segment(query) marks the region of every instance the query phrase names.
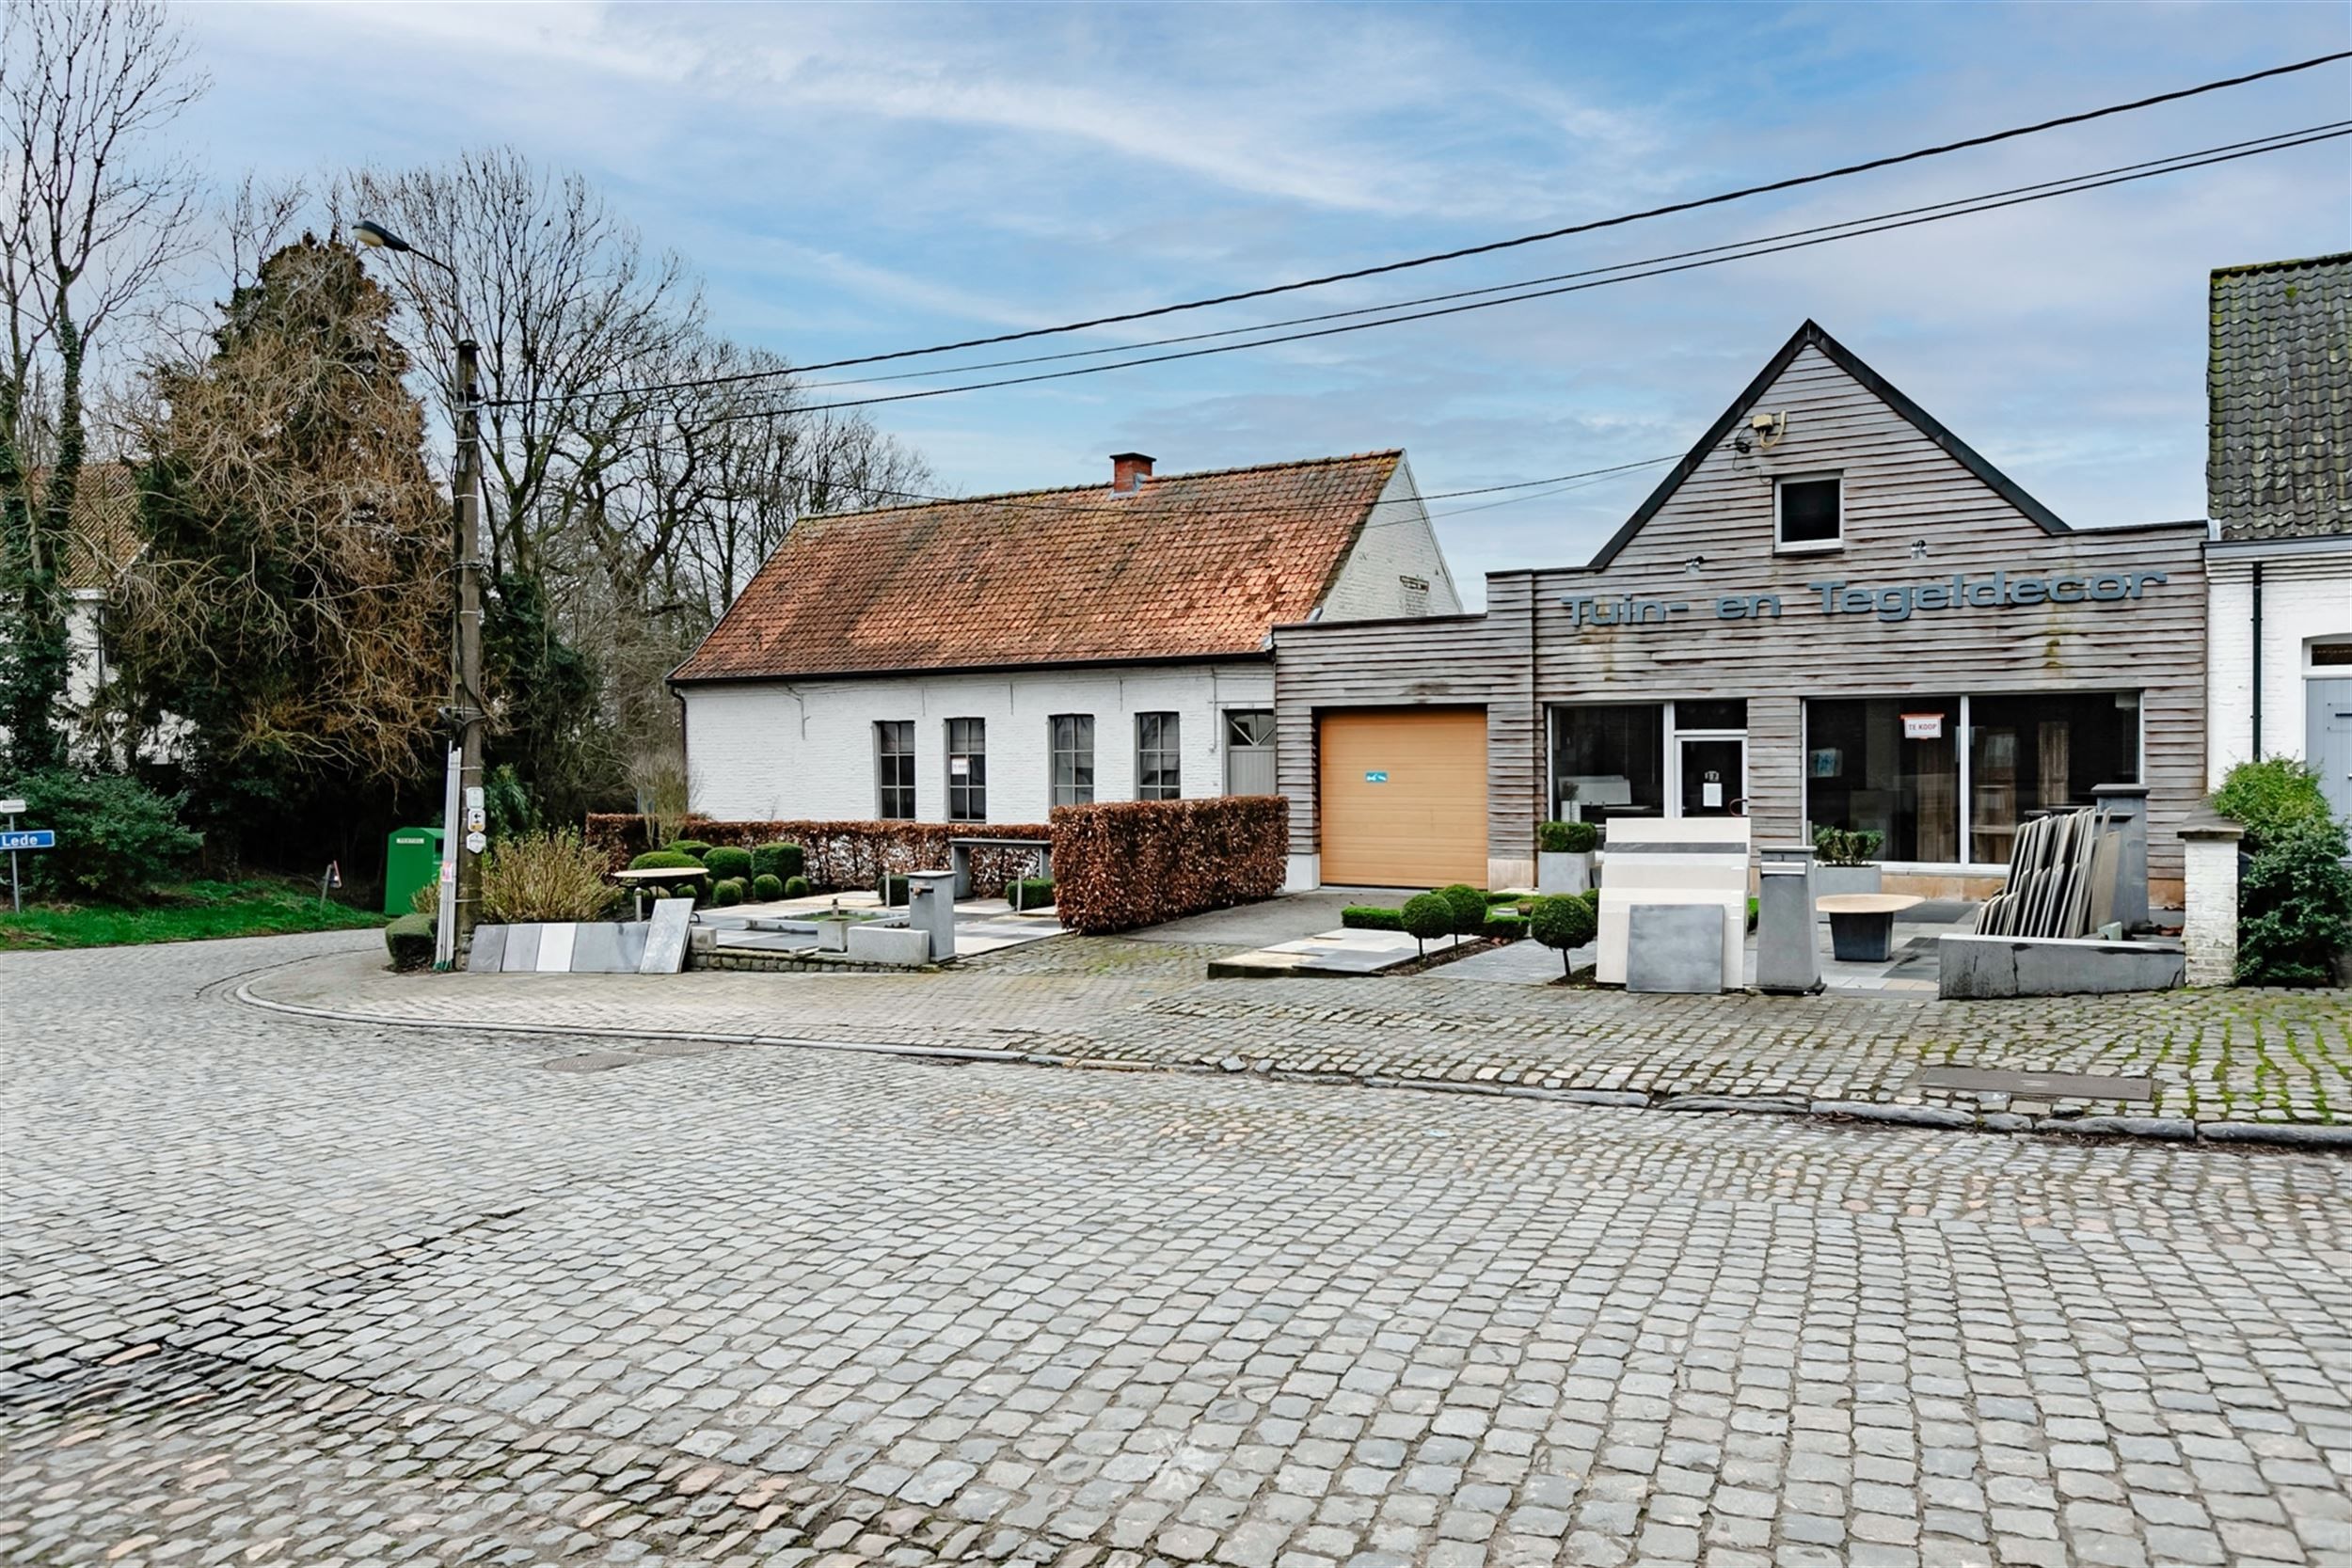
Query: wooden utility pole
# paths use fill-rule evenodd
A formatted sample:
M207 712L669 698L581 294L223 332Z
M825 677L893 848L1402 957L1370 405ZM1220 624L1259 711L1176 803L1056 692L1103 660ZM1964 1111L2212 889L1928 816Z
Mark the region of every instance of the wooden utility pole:
M451 720L456 728L459 757L456 819L444 825L454 852L456 883L447 962L463 964L478 911L481 848L487 840L483 772L485 710L483 675L480 515L481 472L477 343L468 338L457 344L457 434L453 498L455 590L454 639Z

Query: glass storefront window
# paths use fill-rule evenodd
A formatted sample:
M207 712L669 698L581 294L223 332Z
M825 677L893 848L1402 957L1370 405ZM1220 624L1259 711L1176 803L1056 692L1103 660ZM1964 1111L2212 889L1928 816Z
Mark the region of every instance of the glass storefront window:
M1551 796L1555 811L1568 816L1567 786L1575 785L1574 813L1588 822L1606 822L1612 815L1662 816L1664 811L1664 716L1661 705L1559 706L1551 708Z
M1881 857L1892 861L1950 863L1959 860L1958 765L1959 699L1938 697L1815 701L1807 703L1804 765L1807 811L1806 838L1824 826L1883 834Z
M2008 694L1973 697L1971 704L1970 770L1972 856L1979 863L2002 863L2009 860L2018 824L2034 815L2093 804L2095 785L2139 782L2139 704L2137 692Z

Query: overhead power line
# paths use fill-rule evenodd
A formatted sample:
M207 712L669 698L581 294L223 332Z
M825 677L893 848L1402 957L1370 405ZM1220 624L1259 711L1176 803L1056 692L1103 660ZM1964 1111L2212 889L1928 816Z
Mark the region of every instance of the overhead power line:
M504 406L530 401L565 401L573 397L634 395L764 379L803 372L837 369L984 347L1116 325L1305 290L1502 251L1823 182L2141 110L2352 59L2352 51L2339 51L2157 94L1831 168L1614 215L1387 262L1144 309L945 343L804 365L567 394L562 399L491 399L489 406Z
M1597 270L1616 274L1541 288L1503 285L1520 292L1418 310L1391 305L1380 318L1062 370L936 388L828 402L727 410L706 416L708 423L828 412L1053 381L1324 338L1547 298L1776 254L1985 213L2337 139L2352 134L2352 121L2337 121L2250 144L2237 143L2126 167L2133 172L2085 175L2026 189L2026 195L1994 193L1938 205L1934 210L1907 209L1831 226L1835 232L1795 231L1806 237L1779 240L1768 236L1700 253L1654 258Z

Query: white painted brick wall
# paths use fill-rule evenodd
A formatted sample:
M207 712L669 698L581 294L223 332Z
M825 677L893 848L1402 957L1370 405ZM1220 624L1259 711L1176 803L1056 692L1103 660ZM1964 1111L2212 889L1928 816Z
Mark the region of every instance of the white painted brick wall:
M2190 985L2226 986L2233 983L2238 951L2238 842L2233 838L2188 838L2185 842L2185 900L2183 939L2185 951L2185 978Z
M2308 643L2313 638L2352 634L2352 546L2338 555L2282 554L2265 560L2262 752L2271 755L2306 756ZM2230 767L2252 755L2253 705L2250 562L2243 556L2209 558L2208 670L2209 784L2217 784Z
M1407 467L1402 459L1325 600L1323 621L1383 619L1422 613L1447 614L1459 612L1461 602ZM1426 599L1408 594L1403 578L1409 576L1429 582Z
M1095 718L1095 800L1108 801L1135 799L1135 716L1169 710L1180 714L1183 793L1189 799L1224 793L1223 709L1273 707L1273 674L1265 662L1101 670L799 682L754 682L685 688L688 749L695 811L719 819L872 819L879 812L873 725L881 720L914 721L918 820L946 820L946 720L977 717L986 721L989 820L1002 823L1043 823L1050 810L1049 717L1089 713Z

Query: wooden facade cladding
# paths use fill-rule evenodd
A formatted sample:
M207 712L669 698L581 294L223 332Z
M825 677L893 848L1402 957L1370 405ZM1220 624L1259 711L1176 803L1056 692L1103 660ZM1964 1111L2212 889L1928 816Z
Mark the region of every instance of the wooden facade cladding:
M1318 710L1481 702L1489 709L1488 854L1499 862L1533 858L1533 826L1549 815L1546 708L1555 704L1746 698L1749 799L1756 843L1803 837L1804 702L1815 699L2106 690L2141 692L2141 781L2149 786L2151 876L2171 881L2182 874L2178 830L2204 792L2205 590L2201 523L2070 531L1809 323L1601 554L1605 566L1491 574L1485 615L1405 623L1284 626L1276 630L1279 787L1292 800L1293 853L1316 852L1314 721ZM1822 610L1822 582L1877 590L1985 582L2000 573L2014 579L2105 578L2127 596L2066 603L2012 604L1829 614ZM1836 474L1842 482L1843 544L1833 551L1775 552L1774 481ZM1629 597L1661 607L1645 624L1594 625L1606 612L1571 607L1580 598L1616 604ZM1786 416L1776 439L1736 450L1751 412ZM1750 605L1776 598L1779 613L1720 618L1720 600Z

